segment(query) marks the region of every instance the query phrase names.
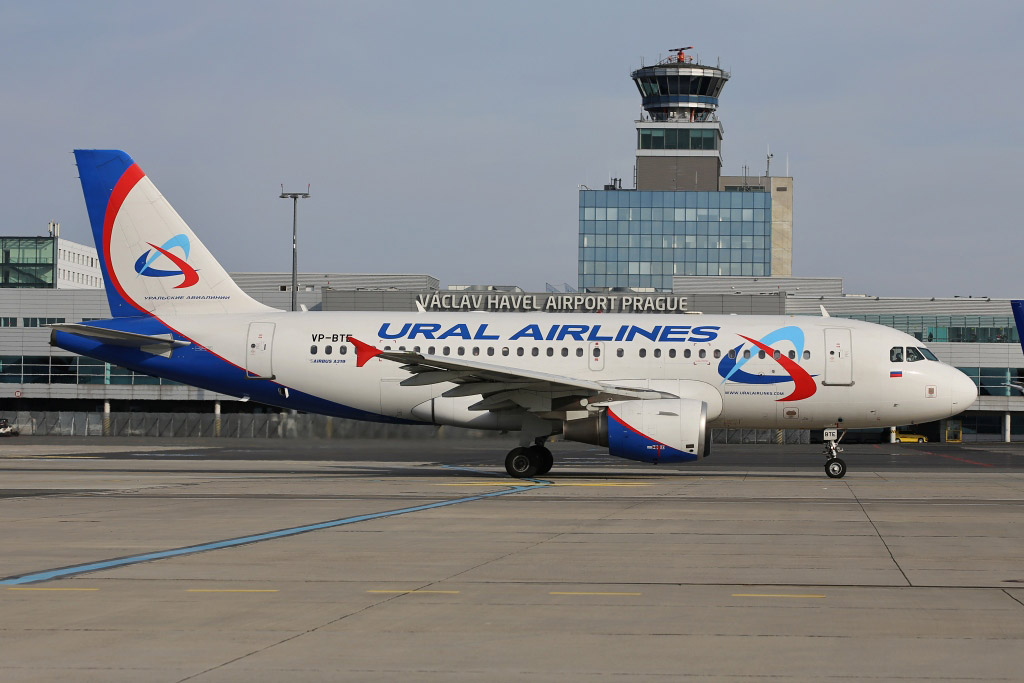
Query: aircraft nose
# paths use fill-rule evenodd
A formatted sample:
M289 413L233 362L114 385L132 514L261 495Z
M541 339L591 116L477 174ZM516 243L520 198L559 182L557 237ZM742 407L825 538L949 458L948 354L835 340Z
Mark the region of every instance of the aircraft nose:
M954 374L951 380L951 388L952 408L955 414L966 409L975 402L978 396L978 388L972 380L962 372L952 368Z

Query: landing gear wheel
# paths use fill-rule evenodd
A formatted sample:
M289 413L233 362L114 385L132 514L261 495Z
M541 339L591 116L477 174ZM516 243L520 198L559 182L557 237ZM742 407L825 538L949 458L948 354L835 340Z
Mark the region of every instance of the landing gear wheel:
M539 467L539 459L535 453L530 449L518 447L511 450L507 455L505 461L505 467L508 474L514 478L528 478L536 475Z
M542 446L534 446L528 449L536 454L538 465L535 475L545 475L552 469L554 462L553 456L549 449Z
M847 468L845 462L839 458L831 458L826 462L825 467L826 474L830 478L841 478L845 475Z

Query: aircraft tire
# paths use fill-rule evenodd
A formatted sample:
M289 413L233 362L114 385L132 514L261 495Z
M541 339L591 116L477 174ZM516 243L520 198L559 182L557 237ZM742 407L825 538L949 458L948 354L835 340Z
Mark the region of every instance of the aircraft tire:
M527 478L535 476L538 470L539 460L536 454L532 453L530 449L518 447L511 450L507 455L505 461L505 467L508 474L514 478Z
M538 467L535 475L544 475L550 472L554 463L554 459L550 450L542 446L534 446L533 448L529 449L537 454Z
M826 462L825 469L827 476L835 479L842 478L846 473L847 468L845 462L839 458L831 458Z

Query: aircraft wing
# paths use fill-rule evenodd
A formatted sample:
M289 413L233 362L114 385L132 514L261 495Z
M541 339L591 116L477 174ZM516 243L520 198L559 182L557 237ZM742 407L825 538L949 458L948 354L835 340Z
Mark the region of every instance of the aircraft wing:
M519 406L533 412L548 412L569 409L581 410L580 398L592 403L618 400L676 398L673 394L655 390L620 385L510 367L461 358L429 355L410 351L382 350L349 337L357 351L357 363L360 367L373 358L380 358L398 363L411 375L400 383L405 386L422 386L440 383L452 383L459 385L444 392L443 397L481 396L481 400L470 408L476 410L497 410Z

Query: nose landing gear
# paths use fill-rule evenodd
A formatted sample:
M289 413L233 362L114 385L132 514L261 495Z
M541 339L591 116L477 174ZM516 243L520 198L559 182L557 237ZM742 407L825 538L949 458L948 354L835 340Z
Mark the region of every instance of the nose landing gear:
M846 474L847 468L846 463L837 456L844 450L837 445L837 429L826 429L824 433L826 446L824 453L826 457L825 472L829 478L841 478Z

